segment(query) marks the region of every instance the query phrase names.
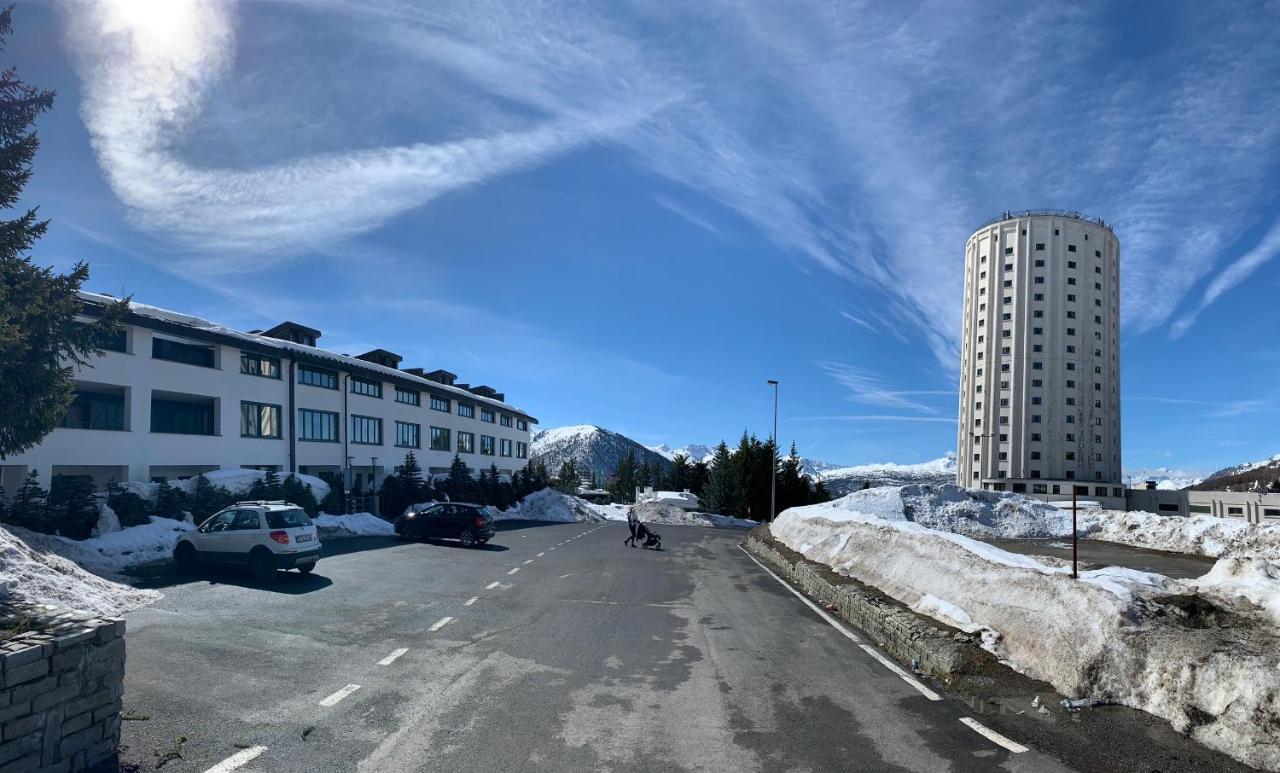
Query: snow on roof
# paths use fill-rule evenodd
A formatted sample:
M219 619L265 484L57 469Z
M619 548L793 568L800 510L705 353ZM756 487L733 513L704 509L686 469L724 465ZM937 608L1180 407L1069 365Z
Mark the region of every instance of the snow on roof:
M320 348L237 330L196 316L173 311L130 300L130 311L136 315L242 341L280 350L289 351L331 361L353 369L369 371L401 380L418 383L429 388L451 393L468 400L495 405L521 414L536 424L536 420L524 410L503 401L477 395L467 390L417 376L404 371ZM114 303L121 299L103 294L80 290L79 296L87 302L104 305Z

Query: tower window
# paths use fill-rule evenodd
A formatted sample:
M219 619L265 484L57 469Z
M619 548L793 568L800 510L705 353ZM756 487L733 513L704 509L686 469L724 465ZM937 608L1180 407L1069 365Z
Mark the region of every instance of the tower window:
M1076 252L1077 250L1076 246L1074 245L1069 244L1067 250L1068 248L1068 252Z

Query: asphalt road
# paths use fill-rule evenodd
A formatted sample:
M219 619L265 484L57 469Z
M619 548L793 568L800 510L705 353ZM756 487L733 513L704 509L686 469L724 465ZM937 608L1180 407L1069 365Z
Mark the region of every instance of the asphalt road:
M1151 550L1098 540L1078 540L1078 559L1081 571L1109 566L1118 566L1162 574L1175 579L1191 579L1200 577L1212 569L1217 559L1194 555L1182 554ZM1029 555L1049 556L1069 561L1072 556L1070 537L1044 540L989 539L985 541L1007 551Z
M251 771L778 770L1069 770L1035 749L1014 754L960 721L973 716L958 699L931 700L814 612L739 549L742 531L667 526L662 553L623 547L624 524L535 525L501 532L487 549L374 540L347 540L307 578L291 572L272 585L257 585L244 575L220 574L193 580L161 574L149 580L166 598L129 615L123 761L144 770L178 771Z

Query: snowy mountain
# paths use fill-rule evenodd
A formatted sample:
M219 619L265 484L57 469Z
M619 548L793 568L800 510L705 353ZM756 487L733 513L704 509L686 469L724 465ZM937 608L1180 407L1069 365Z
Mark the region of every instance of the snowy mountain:
M671 461L678 455L684 455L691 462L703 461L709 462L715 454L715 447L703 444L691 444L672 449L668 444L647 447ZM842 465L813 459L801 456L801 463L802 472L811 477L828 470L838 469ZM735 448L730 446L731 454Z
M820 472L818 476L833 496L841 496L862 488L917 483L938 485L955 482L956 470L956 458L953 452L932 461L915 464L900 464L891 462L830 469Z
M1270 458L1226 468L1215 472L1193 487L1198 490L1241 491L1280 491L1280 453Z
M593 425L577 425L539 431L532 437L531 463L543 462L551 475L556 475L563 462L572 459L579 468L593 471L601 483L615 471L620 461L630 453L634 453L638 464L648 461L649 465L660 464L665 471L669 466L669 458L621 434Z
M1158 468L1146 468L1126 473L1125 478L1128 485L1133 488L1146 488L1148 481L1155 481L1159 490L1179 490L1193 486L1201 482L1203 476L1193 471L1160 467Z

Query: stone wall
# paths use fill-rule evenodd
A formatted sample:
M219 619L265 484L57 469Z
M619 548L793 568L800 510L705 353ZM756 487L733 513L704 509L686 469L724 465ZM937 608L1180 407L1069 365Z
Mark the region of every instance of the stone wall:
M908 609L898 602L875 589L849 578L834 574L828 567L809 560L773 540L767 525L751 530L745 546L748 551L810 598L826 608L829 613L860 629L874 642L905 665L949 684L959 677L978 674L999 667L995 657L980 647L977 637L943 625Z
M39 773L84 770L112 763L118 747L125 658L125 621L117 618L101 618L42 605L4 603L0 605L0 630L10 637L0 643L0 773Z

